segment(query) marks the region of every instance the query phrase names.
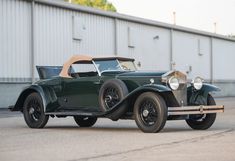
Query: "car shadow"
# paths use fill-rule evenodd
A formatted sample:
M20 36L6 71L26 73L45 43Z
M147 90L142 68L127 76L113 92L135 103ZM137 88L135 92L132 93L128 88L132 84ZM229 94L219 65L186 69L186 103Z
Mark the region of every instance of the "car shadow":
M70 126L47 126L45 127L44 128L44 129L53 130L71 130L88 131L95 131L93 132L97 131L110 132L116 131L114 132L124 132L122 131L128 132L132 132L141 131L136 127L104 127L106 126L100 127L86 127Z
M68 126L47 126L43 129L52 130L77 130L81 131L98 132L116 132L121 133L125 132L132 133L140 132L142 133L140 129L137 127L126 127L122 126L118 127L102 126L86 127ZM168 128L164 128L160 133L177 133L186 132L190 132L195 131L189 128L181 127L176 128L172 127L166 127ZM206 130L206 131L221 130L226 130L224 129L212 129L214 128Z

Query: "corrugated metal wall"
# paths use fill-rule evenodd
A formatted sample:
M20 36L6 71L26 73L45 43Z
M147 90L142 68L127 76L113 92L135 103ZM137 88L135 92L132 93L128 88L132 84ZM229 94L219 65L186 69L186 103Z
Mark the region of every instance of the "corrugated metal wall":
M36 7L35 20L36 36L35 34L36 43L35 64L44 65L56 65L61 64L72 55L77 54L87 54L95 56L102 55L109 55L114 53L114 35L113 26L114 24L113 19L94 15L70 11L64 9L58 8L37 4ZM73 17L79 18L81 24L83 27L82 39L80 40L73 39L73 22Z
M235 78L235 64L234 62L235 58L235 43L233 42L222 40L217 39L213 39L213 77L214 81L223 82L234 82Z
M197 35L181 32L177 31L173 31L173 61L175 64L175 68L186 73L188 73L188 78L192 78L196 76L200 76L206 80L210 80L211 78L211 39L208 37Z
M139 68L143 70L169 70L170 68L169 63L170 65L170 30L141 24L129 22L128 21L118 20L117 27L117 35L118 47L117 47L119 55L124 56L135 58L137 64L140 63Z
M103 55L105 56L114 54L114 23L113 19L89 14L72 11L69 11L64 9L47 6L39 4L36 4L35 9L36 9L35 18L35 38L36 42L35 49L35 65L62 65L66 59L75 54L86 54L94 56ZM74 39L73 34L73 27L74 23L78 23L82 26L81 35L81 39ZM73 22L74 19L78 19L78 21Z
M215 80L235 80L235 77L228 72L224 72L234 67L233 58L234 60L235 42L214 38L213 39L209 36L205 36L167 29L149 25L87 13L85 13L35 2L34 11L34 17L32 17L32 2L20 0L0 0L0 51L1 55L0 64L0 82L27 82L31 81L32 71L32 65L62 65L64 61L74 54L87 54L95 56L107 56L115 55L131 57L135 58L140 69L147 70L171 70L171 63L175 63L175 68L188 73L189 78L199 75L209 81L213 78ZM34 18L34 53L32 53L32 36L31 32L32 18ZM38 77L35 67L34 69L35 76ZM221 61L227 62L221 66ZM33 54L34 61L31 60Z
M31 13L30 3L24 1L14 0L0 0L0 82L26 82L31 81L30 68L31 59L30 55L31 51Z

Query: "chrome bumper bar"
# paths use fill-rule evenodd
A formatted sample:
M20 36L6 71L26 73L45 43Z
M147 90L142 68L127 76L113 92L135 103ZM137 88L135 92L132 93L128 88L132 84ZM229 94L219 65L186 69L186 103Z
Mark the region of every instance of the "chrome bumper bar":
M224 112L224 106L222 105L215 105L209 106L202 105L198 106L190 106L174 107L168 107L168 115L181 115L198 114L202 114L215 113Z

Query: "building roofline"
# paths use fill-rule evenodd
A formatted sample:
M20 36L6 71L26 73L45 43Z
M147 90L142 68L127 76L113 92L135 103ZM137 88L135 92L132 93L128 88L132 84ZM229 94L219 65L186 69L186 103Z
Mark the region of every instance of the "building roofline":
M181 26L170 24L153 20L146 19L128 15L123 14L109 11L105 11L98 9L96 9L91 7L87 7L79 5L71 4L63 1L43 0L30 0L40 4L44 4L46 5L58 7L71 10L78 11L86 13L90 13L98 15L112 18L117 19L124 20L132 22L144 24L154 26L168 29L178 31L182 31L184 32L196 34L204 36L209 36L209 37L221 39L235 42L235 39L227 37L223 35L213 33L199 30Z

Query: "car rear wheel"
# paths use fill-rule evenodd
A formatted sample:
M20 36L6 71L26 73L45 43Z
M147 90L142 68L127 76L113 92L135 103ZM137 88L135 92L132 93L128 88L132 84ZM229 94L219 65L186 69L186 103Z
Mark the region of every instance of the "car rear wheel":
M118 79L113 79L106 81L101 87L99 94L99 101L100 107L103 112L106 112L110 110L122 100L123 100L126 95L128 94L128 90L124 82ZM121 105L110 114L106 117L108 117L113 120L116 120L126 112L127 108L127 102L123 102L122 105Z
M96 117L86 117L78 116L74 116L74 119L77 124L81 127L90 127L94 125L96 123L97 119Z
M137 126L144 132L149 133L155 133L160 131L164 126L166 122L167 118L167 107L163 98L159 95L155 93L151 92L146 92L142 94L137 98L137 99L134 106L134 115Z
M44 110L43 103L40 95L39 94L34 92L35 93L31 93L26 99L24 103L23 112L25 121L27 125L31 128L42 128L47 124L49 117L50 116L45 115Z
M216 113L212 113L212 114L194 115L190 115L189 117L190 118L186 120L186 122L192 129L199 130L205 130L211 127L215 121L216 117ZM207 103L204 104L206 105L216 105L216 104L213 97L210 95L208 95L207 102Z

